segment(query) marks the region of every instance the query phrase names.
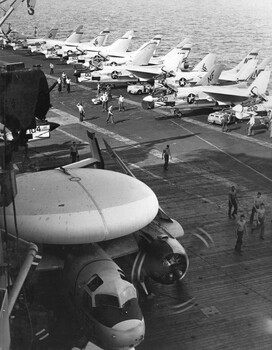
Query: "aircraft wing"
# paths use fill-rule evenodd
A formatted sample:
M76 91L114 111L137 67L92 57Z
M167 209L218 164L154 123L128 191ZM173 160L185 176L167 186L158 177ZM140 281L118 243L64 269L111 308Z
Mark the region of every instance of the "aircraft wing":
M222 87L217 87L209 86L211 87L207 87L202 91L212 97L214 99L221 102L226 103L233 103L235 104L240 103L245 100L249 97L247 89L232 88Z
M147 80L152 79L162 73L162 71L160 67L158 67L150 65L150 66L135 67L131 66L127 66L126 69L127 70L134 74L136 77Z

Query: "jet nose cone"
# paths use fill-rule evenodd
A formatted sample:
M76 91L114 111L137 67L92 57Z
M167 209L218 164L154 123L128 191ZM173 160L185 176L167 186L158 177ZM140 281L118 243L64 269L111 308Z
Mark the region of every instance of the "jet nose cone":
M150 95L149 95L145 97L144 96L143 101L149 102L153 102L153 97Z
M148 96L144 98L142 102L142 108L147 110L148 109L153 109L155 106L152 96Z

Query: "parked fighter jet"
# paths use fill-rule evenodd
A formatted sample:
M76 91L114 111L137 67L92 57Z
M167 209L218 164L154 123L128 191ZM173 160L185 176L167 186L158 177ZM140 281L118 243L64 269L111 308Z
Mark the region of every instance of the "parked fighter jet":
M223 68L223 65L214 65L202 78L197 85L176 88L176 87L166 83L167 79L163 82L164 86L161 88L156 88L151 95L144 98L142 104L143 108L148 109L159 107L168 107L181 110L190 109L190 110L202 107L208 107L208 105L215 106L216 103L209 96L202 91L208 86L217 83Z
M271 71L263 71L259 73L256 79L252 82L250 86L246 88L241 88L234 86L212 86L206 87L203 91L210 96L216 100L230 105L235 104L239 104L248 99L252 96L259 97L264 95L267 89L271 73Z
M138 79L134 77L134 75L128 71L128 67L136 67L148 65L148 63L153 54L153 53L157 46L157 41L152 40L145 44L133 55L132 59L129 63L129 65L111 66L106 66L101 70L97 71L93 71L91 74L87 73L83 73L79 79L80 83L82 81L96 82L107 83L115 84L120 83L125 83L133 81L136 82Z
M55 56L64 58L64 59L68 58L76 60L78 55L83 53L85 48L94 48L101 47L106 44L106 42L108 38L110 32L108 28L106 28L100 32L96 37L87 42L73 43L68 44L63 46L55 52ZM49 58L50 53L45 56Z
M13 48L15 50L22 48L28 48L31 44L31 46L35 46L38 48L48 40L55 39L58 29L59 28L53 28L43 37L39 37L41 38L35 37L27 37L26 35L25 39L22 35L20 35L16 32L11 32L8 36L11 41L12 41L10 44Z
M138 54L138 53L146 44L145 42L138 50L132 51L122 52L118 52L118 51L110 53L105 57L104 58L100 52L100 56L103 63L103 67L111 65L112 66L114 66L128 64L133 60L134 56ZM157 44L153 53L154 56L155 54L161 41L161 36L157 35L152 39L152 41L157 43Z
M156 61L153 59L148 67L130 67L129 71L140 79L148 80L153 79L157 77L162 74L169 74L171 75L173 71L175 75L176 69L183 69L188 66L186 60L190 52L192 45L188 43L188 39L184 39L178 46L172 50L162 58L162 57ZM153 63L157 62L157 64Z
M165 79L165 83L177 87L184 87L189 84L199 84L199 82L203 76L205 76L207 72L211 70L215 64L217 59L216 55L210 53L203 58L191 71L185 71L177 70L173 72L172 76L168 77Z
M33 39L29 39L29 47L32 52L43 52L45 55L47 52L47 50L54 50L59 49L62 45L75 44L79 43L82 37L83 33L82 31L83 25L79 25L76 29L66 40L62 40L50 38L43 40L41 45L36 46L36 41ZM33 40L35 41L30 41Z
M261 97L259 97L249 105L247 106L240 105L240 104L235 106L232 108L235 113L236 118L239 119L249 119L253 113L254 115L267 116L271 117L272 105L272 96L268 96L264 95Z
M91 46L85 43L79 44L76 48L72 50L74 54L78 55L78 63L84 63L94 59L97 61L104 61L107 56L112 55L124 53L128 50L135 31L131 30L126 32L123 36L110 45L106 46ZM74 56L71 59L67 61L68 64L72 63L73 65L75 62Z

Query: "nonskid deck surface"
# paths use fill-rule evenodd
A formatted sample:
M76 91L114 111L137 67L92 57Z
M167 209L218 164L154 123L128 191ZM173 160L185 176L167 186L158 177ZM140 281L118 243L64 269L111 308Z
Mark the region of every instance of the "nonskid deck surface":
M151 187L158 197L161 205L166 212L181 223L185 231L183 242L188 251L190 262L189 272L180 286L158 286L154 283L149 284L154 296L141 301L146 323L146 338L137 349L202 349L270 349L272 340L271 317L272 290L271 223L272 214L271 143L268 134L258 134L251 139L245 137L245 124L223 135L219 127L206 125L207 115L189 116L194 121L178 119L155 111L145 111L140 108L141 98L127 95L124 89L112 90L116 125L106 125L106 117L100 106L92 106L91 99L97 92L86 86L72 85L72 92L69 96L64 90L60 95L56 90L51 93L51 101L54 107L48 114L49 118L56 118L56 122L66 120L59 128L51 133L51 139L30 144L30 161L38 168L62 165L70 161L69 148L72 140L78 141L80 157L87 157L89 150L85 129L95 131L103 152L107 169L118 169L105 152L102 137L114 148L138 178ZM42 308L33 308L32 316L41 319L37 310L42 310L43 319L50 329L50 336L45 340L50 345L58 343L58 349L65 349L72 344L74 335L78 334L76 324L67 324L63 310L57 306L58 295L47 286L53 277L47 275L39 279L38 290L43 289L35 297L35 304L41 303ZM239 213L245 213L249 219L254 195L260 190L265 198L266 212L265 242L260 240L258 231L249 232L249 237L244 240L243 255L234 254L235 236L235 221L227 219L228 192L232 184L238 187ZM45 72L49 73L49 62L37 56L32 57L3 51L0 59L6 62L24 61L28 67L40 63ZM200 232L199 228L206 230L213 238L215 245L200 251L200 245L193 234ZM166 144L170 145L173 158L170 162L169 171L164 171L161 153ZM79 100L84 103L87 118L85 122L79 124L76 104ZM126 111L119 113L117 109L117 97L121 92L126 98ZM26 349L30 332L26 329L22 334L14 325L13 337L23 334ZM55 63L56 78L64 70L72 74L72 68ZM184 308L184 313L176 306L193 298ZM15 157L23 170L21 154L17 153ZM129 270L129 261L123 260L123 267ZM38 342L37 348L43 348L47 343ZM49 77L49 83L56 79ZM45 303L50 313L46 312ZM56 315L60 318L55 322Z

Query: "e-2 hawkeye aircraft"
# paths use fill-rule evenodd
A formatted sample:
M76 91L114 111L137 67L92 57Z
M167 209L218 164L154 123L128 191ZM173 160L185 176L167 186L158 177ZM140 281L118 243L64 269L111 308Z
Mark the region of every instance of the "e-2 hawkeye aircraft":
M99 345L106 349L129 349L143 341L145 329L144 320L138 304L135 289L112 259L139 251L133 269L132 280L146 291L144 280L148 276L160 283L171 284L183 278L188 270L188 258L184 249L175 238L183 235L183 228L159 208L157 199L152 190L134 177L107 170L81 168L82 165L93 164L102 166L103 160L96 140L92 138L92 158L57 169L34 173L23 174L17 177L16 222L14 218L13 205L9 205L5 210L6 226L9 234L31 242L51 246L51 255L47 255L47 251L44 247L43 259L38 268L39 271L59 268L63 268L63 282L80 321L84 326L91 340L94 334ZM101 241L110 243L102 249L96 244ZM127 237L129 244L121 239ZM56 247L56 256L52 253ZM0 229L4 230L3 222ZM62 246L62 252L57 248Z

